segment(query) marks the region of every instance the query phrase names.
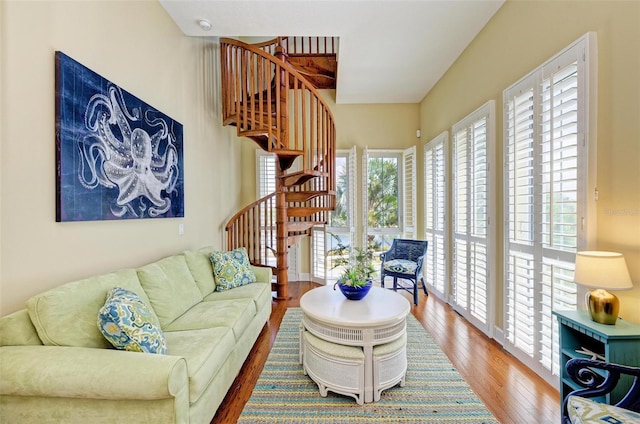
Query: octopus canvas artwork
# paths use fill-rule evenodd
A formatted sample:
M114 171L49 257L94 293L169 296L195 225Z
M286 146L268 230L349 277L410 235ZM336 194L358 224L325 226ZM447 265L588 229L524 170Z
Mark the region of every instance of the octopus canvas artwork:
M182 125L63 53L56 51L56 129L57 199L56 218L57 222L99 220L176 217L184 217L183 162L183 129Z

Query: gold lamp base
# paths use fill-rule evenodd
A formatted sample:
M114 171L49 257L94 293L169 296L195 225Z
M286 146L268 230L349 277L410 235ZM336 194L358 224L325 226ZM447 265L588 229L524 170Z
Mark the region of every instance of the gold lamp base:
M588 296L589 311L593 321L603 324L610 325L615 325L618 317L620 304L618 298L613 294L603 289L597 289L590 292Z

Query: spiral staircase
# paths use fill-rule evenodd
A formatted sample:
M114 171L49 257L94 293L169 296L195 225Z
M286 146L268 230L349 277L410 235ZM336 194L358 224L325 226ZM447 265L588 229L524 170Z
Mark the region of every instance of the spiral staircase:
M250 138L262 149L276 155L276 171L275 192L252 203L241 210L226 224L227 249L246 247L252 265L273 267L276 278L273 289L277 299L288 299L288 250L303 237L309 235L313 226L327 223L328 212L335 209L335 150L336 134L333 114L317 89L335 87L335 39L312 37L279 37L273 40L257 44L248 44L237 40L225 38L220 39L223 125L236 126L238 136Z

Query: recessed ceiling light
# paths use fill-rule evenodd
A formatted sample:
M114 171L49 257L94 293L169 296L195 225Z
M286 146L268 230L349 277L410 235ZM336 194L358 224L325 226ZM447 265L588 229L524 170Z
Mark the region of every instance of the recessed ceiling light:
M212 25L209 21L204 19L201 19L197 22L201 29L205 31L209 31L212 29Z

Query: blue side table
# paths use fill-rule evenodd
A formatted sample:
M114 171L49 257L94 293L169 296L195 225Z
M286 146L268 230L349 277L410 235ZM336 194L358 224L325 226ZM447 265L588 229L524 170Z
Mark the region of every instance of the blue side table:
M574 383L567 374L565 368L566 362L573 358L592 358L589 354L579 353L578 350L586 350L597 353L607 362L632 366L640 366L640 326L618 318L616 325L607 325L593 322L588 311L552 311L558 320L559 325L560 361L560 397L561 405L567 395L572 391L582 388ZM619 401L629 389L632 379L626 375L616 387L613 392L597 400L609 404L613 404Z

